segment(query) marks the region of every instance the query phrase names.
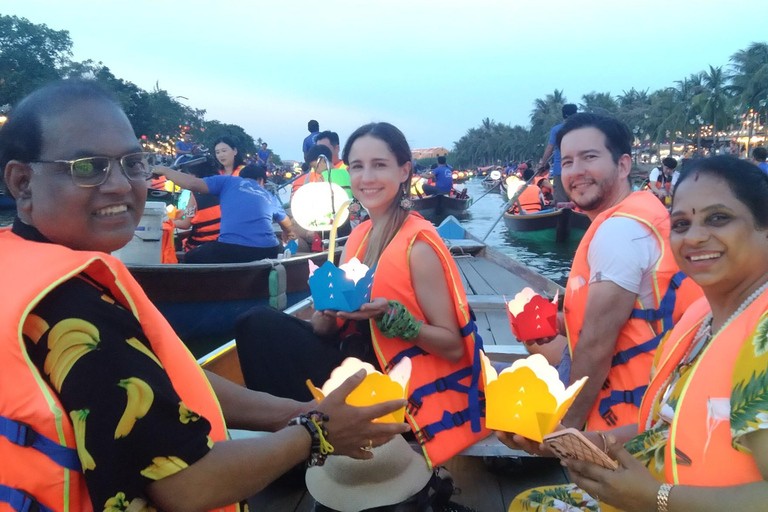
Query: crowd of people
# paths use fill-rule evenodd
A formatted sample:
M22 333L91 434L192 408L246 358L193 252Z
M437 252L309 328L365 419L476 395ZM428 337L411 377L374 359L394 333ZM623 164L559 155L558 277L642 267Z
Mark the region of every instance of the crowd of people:
M375 270L370 301L354 312L318 310L307 323L268 308L256 308L237 320L237 348L246 388L202 370L121 262L109 255L129 242L141 217L153 172L195 193L196 217L217 221L219 237L191 248L186 257L238 261L271 256L281 247L270 223L279 222L285 241L296 235L284 209L263 187L264 167L244 165L235 140L221 138L191 174L151 165L118 103L91 82L65 81L46 86L21 101L0 131L0 161L4 185L18 204L13 226L0 232L0 283L9 291L0 324L5 331L0 348L0 500L15 510L241 510L240 503L298 464L308 464L306 480L320 510L468 510L450 501L450 479L439 465L490 433L485 427L478 334L456 264L433 225L406 207L414 169L406 136L390 123L371 123L355 130L341 149L337 135L312 122L302 147L315 179L337 181L367 211L370 218L351 229L341 260L358 259ZM698 159L676 176L674 163L665 160L649 192L630 187L632 133L612 117L565 111L548 152L559 154L551 201L560 193L588 215L592 222L575 254L555 337L527 343L530 352L544 354L567 384L590 377L563 420L619 464L610 470L587 460L564 459L574 484L525 491L509 510L660 511L761 510L768 498L768 174L752 161L725 156ZM303 382L321 383L349 355L386 372L405 356L413 362L408 398L362 408L347 405L346 398L364 378L358 371L318 404ZM554 456L547 446L517 435L498 432L504 444L542 456ZM227 428L273 432L265 437L228 440ZM405 423L381 423L373 420L407 406ZM537 174L531 168L520 171L527 183ZM546 189L533 184L531 201ZM765 152L754 152L754 161L764 163ZM216 211L203 199L217 196ZM207 236L200 225L195 238Z

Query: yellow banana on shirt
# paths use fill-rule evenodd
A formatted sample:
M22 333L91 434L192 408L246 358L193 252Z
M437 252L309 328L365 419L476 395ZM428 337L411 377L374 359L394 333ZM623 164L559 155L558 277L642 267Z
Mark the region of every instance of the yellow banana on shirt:
M152 480L158 480L176 473L181 470L187 468L188 464L178 457L172 456L167 457L157 457L153 458L153 463L140 472L141 475Z
M86 448L85 443L86 419L90 411L87 409L82 410L74 410L70 412L70 417L72 421L75 434L77 450L83 471L95 469L96 465L95 461Z
M127 394L127 404L123 414L117 426L114 437L116 439L127 436L131 431L137 420L143 418L149 410L154 400L154 393L151 387L144 381L135 377L131 377L120 381L118 385L126 390Z

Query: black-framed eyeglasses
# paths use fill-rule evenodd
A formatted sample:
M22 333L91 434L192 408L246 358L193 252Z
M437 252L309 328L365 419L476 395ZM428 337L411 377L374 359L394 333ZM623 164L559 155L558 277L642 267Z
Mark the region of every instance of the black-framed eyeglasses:
M142 181L149 179L152 175L154 153L146 152L136 152L119 157L95 156L70 160L36 161L28 163L65 164L70 165L70 175L74 184L80 187L93 187L101 185L107 180L113 161L118 163L123 173L129 180Z

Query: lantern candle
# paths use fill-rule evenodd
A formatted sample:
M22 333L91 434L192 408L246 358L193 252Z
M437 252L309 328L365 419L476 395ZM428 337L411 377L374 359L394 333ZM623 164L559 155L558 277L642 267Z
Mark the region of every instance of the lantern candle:
M555 336L557 332L557 296L551 302L535 292L531 288L527 287L520 292L507 304L507 312L512 332L519 341L528 341Z
M557 370L549 364L544 356L537 354L516 361L509 367L497 373L486 356L481 354L486 402L486 428L515 433L530 439L541 442L544 436L553 432L581 390L588 377L584 377L566 388L559 378Z
M353 406L365 407L392 400L403 399L407 396L408 385L411 374L411 362L409 358L405 357L386 374L379 372L370 364L353 357L349 357L344 360L340 366L333 370L330 377L319 390L310 380L305 381L313 396L319 403L348 378L363 368L366 372L366 376L360 385L347 396L346 403ZM375 420L379 422L390 423L400 423L404 421L405 407Z

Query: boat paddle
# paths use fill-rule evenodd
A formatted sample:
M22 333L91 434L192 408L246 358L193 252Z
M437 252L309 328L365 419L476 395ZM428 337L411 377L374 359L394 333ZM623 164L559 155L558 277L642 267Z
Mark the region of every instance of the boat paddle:
M503 206L501 214L498 217L494 222L490 229L481 240L483 242L491 234L495 227L510 207L513 204L517 201L519 197L524 191L531 182L540 174L543 169L539 169L524 184L524 186L520 186L510 199Z
M500 186L501 182L501 180L499 180L496 184L491 187L488 191L475 200L473 200L472 204L466 209L468 209L475 204L481 199L491 192L494 191L495 188Z

